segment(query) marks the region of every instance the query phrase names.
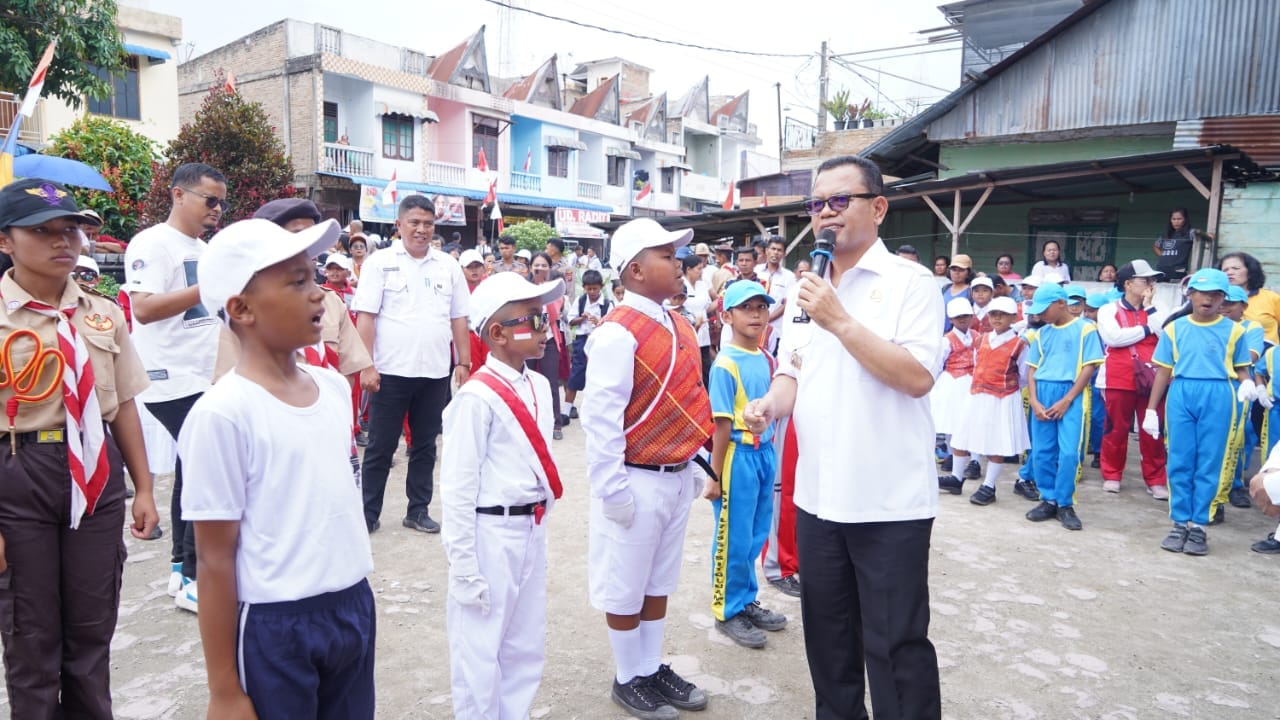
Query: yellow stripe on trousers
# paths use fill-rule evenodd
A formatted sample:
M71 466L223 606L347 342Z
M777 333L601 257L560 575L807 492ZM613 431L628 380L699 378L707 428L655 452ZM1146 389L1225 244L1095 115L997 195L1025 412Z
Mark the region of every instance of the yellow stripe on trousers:
M726 451L720 483L721 487L721 509L715 532L715 548L712 571L712 608L714 617L722 621L727 619L723 617L726 599L727 578L729 516L729 498L732 482L732 471L737 443L730 442Z

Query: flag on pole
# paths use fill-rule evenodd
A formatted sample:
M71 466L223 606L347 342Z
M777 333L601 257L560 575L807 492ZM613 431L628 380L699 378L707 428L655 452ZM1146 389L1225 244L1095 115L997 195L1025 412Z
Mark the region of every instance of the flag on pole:
M652 190L652 186L650 182L646 182L642 187L638 194L636 195L635 200L637 202L650 195Z
M481 147L478 152L477 167L480 172L487 173L489 169L486 156L483 147Z
M237 92L236 87L236 79L233 72L228 71L224 85L224 90L229 93L234 94Z
M762 191L762 202L761 207L768 207L768 200L767 191Z
M529 146L523 168L523 173L529 173L530 171L532 159L532 150Z
M496 221L495 232L495 237L500 236L504 230L503 216L498 202L495 195L493 203L493 207L490 214L490 219Z
M734 206L734 197L735 183L731 180L727 195L722 205L723 210L732 210Z
M55 38L49 43L37 65L30 81L19 110L0 147L0 188L13 181L13 162L17 147L17 140L24 118L31 116L40 97L47 72L53 57L57 42Z
M397 185L397 171L393 169L393 173L390 180L383 190L381 194L380 200L382 204L394 206L397 205L397 198L398 194Z
M482 204L485 205L496 205L497 201L496 190L496 184L497 180L496 178L490 183L488 192Z

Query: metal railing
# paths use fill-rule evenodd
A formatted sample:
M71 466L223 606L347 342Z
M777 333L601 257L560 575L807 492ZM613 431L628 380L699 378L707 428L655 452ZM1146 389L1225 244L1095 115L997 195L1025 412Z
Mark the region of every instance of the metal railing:
M324 170L329 172L366 177L374 177L374 153L373 149L334 143L324 143Z
M512 191L521 191L541 193L541 176L527 173L513 171L510 175L510 187Z
M465 166L448 163L429 161L427 165L427 182L435 184L440 184L455 187L467 187L467 170Z
M603 189L602 184L585 181L578 181L578 196L582 198L598 200L602 199Z
M39 146L45 142L44 131L43 113L45 102L42 98L37 103L31 117L23 119L23 123L18 135L17 141L30 146ZM11 93L0 93L0 139L4 136L12 126L21 104L21 98Z

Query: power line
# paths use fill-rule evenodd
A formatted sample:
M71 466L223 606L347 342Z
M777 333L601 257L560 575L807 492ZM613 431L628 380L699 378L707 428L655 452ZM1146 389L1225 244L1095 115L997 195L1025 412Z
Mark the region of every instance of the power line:
M613 34L649 41L694 49L747 56L783 58L806 58L811 57L813 53L795 54L758 52L706 46L633 33L604 27L567 18L552 15L527 8L518 7L502 0L483 0L489 3L510 10L531 14L546 19Z

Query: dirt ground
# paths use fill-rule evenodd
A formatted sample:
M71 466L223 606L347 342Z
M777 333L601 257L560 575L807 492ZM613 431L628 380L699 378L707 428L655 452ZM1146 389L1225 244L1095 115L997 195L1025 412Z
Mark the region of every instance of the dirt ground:
M945 719L1169 718L1238 719L1280 718L1280 557L1251 554L1249 545L1275 527L1257 512L1228 508L1226 525L1209 529L1211 555L1201 558L1165 553L1158 546L1167 529L1166 506L1150 499L1132 473L1120 495L1103 494L1097 470L1087 470L1077 503L1085 532L1069 533L1055 523L1033 525L1021 517L1031 505L1011 492L1011 467L1001 479L997 504L976 507L964 496L942 495L931 557L932 629L940 664ZM714 629L709 607L710 505L699 500L689 526L680 591L671 601L665 650L676 669L708 691L711 701L701 718L812 718L813 698L804 655L798 602L764 586L760 600L790 617L791 624L758 652L736 647ZM402 529L404 460L401 453L390 480L382 529L372 537L377 571L371 577L379 612L377 677L379 718L450 718L451 710L444 612L446 568L439 538ZM567 493L550 518L547 664L532 718L596 720L625 717L608 698L613 667L602 617L588 606L586 592L587 493L580 426L575 422L555 446ZM117 718L203 719L207 694L196 617L175 608L166 591L169 539L156 542L130 540L112 665ZM158 494L166 516L172 477L160 476Z

